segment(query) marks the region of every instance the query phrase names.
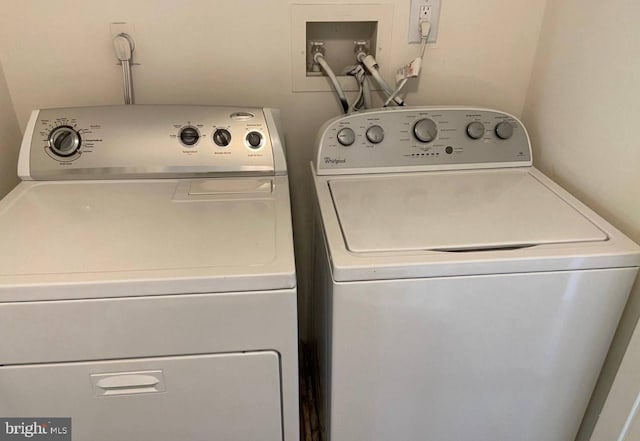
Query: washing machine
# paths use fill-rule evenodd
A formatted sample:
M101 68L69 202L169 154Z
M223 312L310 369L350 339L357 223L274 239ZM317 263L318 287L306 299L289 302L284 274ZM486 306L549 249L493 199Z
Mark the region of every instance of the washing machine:
M318 133L316 158L311 165L316 194L314 333L318 348L325 429L330 441L368 440L509 441L570 441L575 437L640 264L640 248L619 231L532 166L532 151L526 128L512 115L488 109L416 107L373 110L340 117L327 122Z
M69 418L70 434L76 441L273 440L299 440L296 288L287 169L279 113L275 109L192 106L136 105L35 110L29 119L19 157L19 174L23 181L0 202L0 417L47 429L47 418Z

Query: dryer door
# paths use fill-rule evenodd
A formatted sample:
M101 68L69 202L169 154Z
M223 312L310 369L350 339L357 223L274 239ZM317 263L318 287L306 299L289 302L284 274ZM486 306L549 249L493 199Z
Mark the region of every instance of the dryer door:
M277 352L257 352L89 362L44 364L0 367L0 416L5 417L72 417L72 437L73 441L155 441L198 440L282 441L279 360Z

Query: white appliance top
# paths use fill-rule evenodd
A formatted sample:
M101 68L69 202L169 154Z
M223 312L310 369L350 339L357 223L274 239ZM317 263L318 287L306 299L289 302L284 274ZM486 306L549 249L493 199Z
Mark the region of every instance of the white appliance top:
M606 234L579 212L552 192L531 174L520 169L508 169L489 173L455 172L412 174L397 176L358 177L328 181L341 227L348 249L354 252L374 252L420 250L454 251L517 247L556 243L602 241L607 239Z
M279 289L295 287L295 279L287 177L198 180L182 179L151 180L23 182L0 203L0 301L53 298L102 297L159 294Z
M0 202L0 301L18 301L289 289L296 285L291 228L288 180L275 112L271 110L180 106L114 106L97 108L55 109L33 112L20 155L27 179ZM163 127L165 121L177 121L182 118L198 130L200 139L184 137L192 146L188 147L179 139L181 126ZM224 147L203 135L213 127L226 127L227 133L218 140ZM40 140L40 125L56 122ZM68 157L60 157L53 149L63 150L76 149ZM263 137L250 140L255 146L249 144L249 134L259 130ZM79 148L74 140L77 134L82 140Z
M349 281L568 270L634 266L640 265L640 248L611 225L533 167L530 140L525 128L517 118L496 110L450 107L412 107L369 110L332 119L320 129L317 140L317 152L312 167L322 228L334 280Z

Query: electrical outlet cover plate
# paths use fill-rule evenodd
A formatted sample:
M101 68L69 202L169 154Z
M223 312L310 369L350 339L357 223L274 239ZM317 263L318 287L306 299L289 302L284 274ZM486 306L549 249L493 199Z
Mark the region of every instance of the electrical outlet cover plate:
M435 43L437 40L441 5L441 0L411 0L410 12L409 16L408 39L408 43L421 43L421 35L419 23L421 15L421 11L428 9L431 16L431 29L428 40L428 43Z
M390 64L391 40L391 34L393 15L393 4L353 4L334 3L330 4L295 4L291 5L292 51L292 88L293 92L312 91L334 91L328 78L324 76L307 76L307 38L306 34L307 22L377 22L377 31L376 58L384 78L393 78L395 71ZM358 91L358 86L352 77L345 76L338 76L338 80L345 91ZM335 74L340 75L340 71Z

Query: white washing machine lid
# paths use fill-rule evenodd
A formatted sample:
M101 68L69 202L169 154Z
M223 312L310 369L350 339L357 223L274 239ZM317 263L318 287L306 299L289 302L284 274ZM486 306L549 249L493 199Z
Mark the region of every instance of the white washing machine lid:
M352 252L361 253L426 250L437 251L464 251L579 242L595 242L607 240L607 235L586 217L531 174L520 170L503 170L494 172L453 172L357 177L329 180L329 187L347 249Z
M287 177L194 180L182 179L110 181L23 182L0 203L0 301L157 294L281 289L295 287L295 277Z

